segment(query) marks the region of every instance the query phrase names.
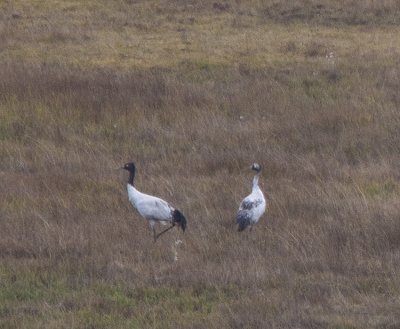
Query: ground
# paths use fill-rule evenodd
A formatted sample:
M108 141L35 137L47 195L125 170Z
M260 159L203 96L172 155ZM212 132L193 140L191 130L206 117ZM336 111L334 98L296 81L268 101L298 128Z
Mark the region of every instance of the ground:
M397 328L400 324L400 114L400 7L397 1L291 1L140 1L0 1L0 312L0 328ZM130 160L137 165L136 188L167 200L183 212L189 221L186 233L173 229L153 244L150 228L128 202L126 189L127 173L117 169ZM253 174L249 168L254 161L262 164L261 187L268 201L268 210L251 232L237 232L234 219L241 200L250 192Z

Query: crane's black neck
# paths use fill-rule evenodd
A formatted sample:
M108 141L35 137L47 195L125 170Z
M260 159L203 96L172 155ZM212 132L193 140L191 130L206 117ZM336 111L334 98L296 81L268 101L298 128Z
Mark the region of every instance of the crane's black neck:
M133 186L134 186L134 185L135 169L131 169L130 171L129 169L129 173L128 184L129 184Z

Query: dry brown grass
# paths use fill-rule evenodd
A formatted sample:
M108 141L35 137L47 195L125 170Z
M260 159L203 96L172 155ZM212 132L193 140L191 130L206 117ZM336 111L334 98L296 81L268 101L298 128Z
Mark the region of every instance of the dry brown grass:
M299 39L290 34L297 28L271 24L282 39L266 37L272 46L268 58L286 57L281 61L259 61L258 42L240 43L243 52L234 53L236 37L225 39L215 51L230 55L220 60L200 61L206 54L188 56L178 65L168 58L156 64L164 50L154 42L156 57L136 65L111 65L124 59L108 54L112 61L97 63L90 44L85 47L78 24L67 35L55 28L32 36L11 25L0 37L8 43L1 52L0 79L0 253L0 325L9 328L396 328L400 323L399 302L400 228L399 195L400 139L398 46L395 42L397 26L385 27L390 16L376 18L367 31L340 24L341 31L324 27L323 33L300 24ZM45 7L31 1L25 10L21 2L3 4L3 17L15 12L23 18L11 17L7 22L26 18L26 10L32 13L33 26L39 26L41 11L55 22L59 8L79 21L90 6L103 7L103 16L90 16L90 35L95 35L127 6L136 6L157 18L162 27L168 15L192 12L195 26L217 15L236 18L228 28L264 34L263 18L252 21L253 10L284 7L284 3L238 2L234 5L220 2L172 3L117 2L115 11L104 2L67 2ZM113 170L129 160L137 162L137 188L169 200L183 211L189 220L188 233L171 232L154 245L146 222L135 213L126 198L125 173ZM237 233L233 224L239 201L249 192L252 175L247 169L254 160L263 164L262 186L269 201L269 210L252 232ZM39 61L20 50L48 34L53 36L44 40L45 48L53 43L66 46L65 54L56 50ZM398 11L397 1L377 2L361 2L370 13L383 7ZM164 36L148 18L135 27L143 34ZM72 55L67 48L77 43L83 51ZM326 8L328 3L309 1L307 6ZM237 18L239 9L248 8L247 18ZM380 42L358 43L358 34L361 39ZM168 23L176 29L176 16ZM334 50L334 59L324 57ZM177 238L184 242L174 248ZM104 39L93 39L94 46ZM184 34L179 42L188 42ZM88 65L70 65L82 61ZM176 247L179 261L174 261ZM339 8L335 1L328 6ZM204 32L216 36L210 29Z
M87 68L108 67L114 69L179 67L188 62L195 63L201 68L222 65L229 66L243 64L259 67L282 67L306 61L319 63L321 57L334 50L343 59L353 58L356 53L360 60L368 60L378 53L382 61L393 60L393 52L400 53L399 7L397 1L351 1L344 7L341 1L239 1L234 4L216 1L97 1L54 1L43 3L16 0L12 2L4 1L0 8L0 61L19 60L40 64L44 62ZM285 51L287 44L292 44L291 51ZM385 10L382 16L376 13ZM363 19L367 22L357 22Z

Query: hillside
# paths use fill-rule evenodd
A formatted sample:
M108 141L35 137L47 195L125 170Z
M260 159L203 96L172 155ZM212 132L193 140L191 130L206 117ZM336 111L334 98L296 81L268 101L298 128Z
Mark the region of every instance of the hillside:
M397 328L400 324L400 6L397 1L334 1L316 0L291 2L246 0L233 2L203 1L93 1L16 1L0 1L0 328ZM115 170L129 160L137 163L137 189L162 197L180 208L188 219L188 232L170 231L154 244L147 223L134 210L126 198L126 172ZM252 173L248 168L255 160L263 165L261 185L269 203L267 212L251 232L238 233L233 223L240 200L250 192Z

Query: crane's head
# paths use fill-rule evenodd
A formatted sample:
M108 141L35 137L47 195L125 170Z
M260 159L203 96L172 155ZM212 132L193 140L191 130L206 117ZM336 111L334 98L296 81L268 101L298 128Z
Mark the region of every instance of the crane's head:
M253 163L252 167L250 168L253 170L257 172L258 174L261 170L261 166L257 163Z
M133 162L128 162L130 163L126 163L121 169L124 169L130 172L134 172L135 170L135 166Z

